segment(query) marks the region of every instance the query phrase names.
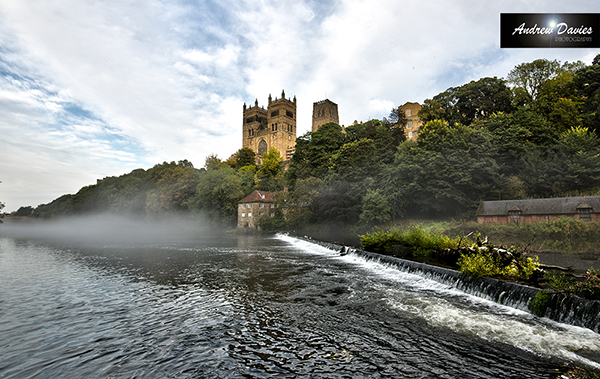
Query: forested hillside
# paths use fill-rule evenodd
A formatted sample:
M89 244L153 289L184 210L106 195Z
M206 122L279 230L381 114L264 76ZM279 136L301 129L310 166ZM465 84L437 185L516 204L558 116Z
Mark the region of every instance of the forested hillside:
M336 124L327 124L297 138L296 150L288 170L284 172L282 159L274 149L266 153L261 167L256 167L253 151L241 148L234 157L224 162L215 156L208 157L202 170L195 169L189 161L164 163L147 170L139 169L120 177L107 178L98 184L82 188L76 195L66 195L34 209L33 216L45 218L96 211L109 211L153 215L188 213L205 215L215 223L232 225L235 220L237 202L255 189L275 191L278 205L286 208L286 218L280 211L278 217L264 220L266 228L296 227L316 223L341 223L367 226L404 218L473 218L478 202L485 200L600 194L600 54L591 65L540 60L518 65L507 75L507 79L485 78L449 89L425 101L419 116L426 122L419 132L418 143L404 140L405 117L394 112L389 117L343 128Z

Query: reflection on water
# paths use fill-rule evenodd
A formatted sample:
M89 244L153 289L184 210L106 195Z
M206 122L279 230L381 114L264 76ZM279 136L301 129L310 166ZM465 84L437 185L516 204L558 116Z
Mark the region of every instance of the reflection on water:
M49 377L220 377L224 378L285 377L331 377L496 378L554 377L564 363L593 364L599 361L600 339L595 333L537 319L525 313L498 306L423 279L369 263L354 256L339 257L335 252L284 236L193 236L164 242L70 244L33 242L23 239L0 237L0 378Z

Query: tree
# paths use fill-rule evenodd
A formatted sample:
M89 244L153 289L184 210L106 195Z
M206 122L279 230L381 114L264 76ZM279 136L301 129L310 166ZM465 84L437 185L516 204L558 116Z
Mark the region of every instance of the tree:
M584 67L577 71L573 78L573 85L575 88L576 93L583 101L582 109L583 111L583 126L600 133L600 53L594 59L592 65Z
M331 158L344 143L345 137L341 127L337 124L333 123L328 123L323 125L316 132L309 132L302 136L297 138L296 143L296 149L292 158L292 162L288 172L288 180L292 186L297 180L311 177L315 177L323 179L328 172L332 163Z
M252 149L245 147L247 148L242 148L237 151L235 155L235 167L233 168L239 169L242 167L256 165L256 155Z
M399 113L398 108L393 108L390 113L388 117L388 119L390 123L394 123L398 122L399 118Z
M555 77L547 80L540 85L537 98L533 103L533 109L544 117L560 131L564 131L574 127L582 125L581 111L583 100L576 95L573 83L574 75L570 72L563 72Z
M34 209L32 206L23 206L18 209L18 210L11 214L12 216L17 217L25 217L29 216L33 213Z
M316 217L318 210L318 198L322 190L323 182L321 179L310 177L310 178L298 180L293 191L286 191L275 194L275 207L281 209L286 209L286 215L287 221L290 226L298 226L307 225L316 221Z
M509 83L521 88L525 91L531 101L536 100L541 86L548 80L552 79L565 72L575 72L583 66L583 62L575 62L573 63L565 62L562 66L558 60L538 59L532 62L526 63L522 63L516 66L509 73L507 77Z
M268 152L264 153L261 165L256 173L256 185L259 190L268 191L279 191L283 189L283 161L277 149L271 147Z
M471 82L459 87L452 87L430 99L425 100L423 105L419 113L419 117L425 122L432 121L436 119L447 121L451 124L460 123L465 125L469 125L476 120L485 119L495 113L512 111L512 91L506 86L506 82L502 79L488 77L475 81Z
M356 181L366 177L375 175L379 170L376 147L374 141L370 139L365 138L344 144L332 158L333 165L333 169L339 179L351 181Z
M217 169L227 164L223 163L219 157L215 154L211 154L205 158L205 163L204 167L206 170Z
M362 203L362 211L359 217L361 224L368 226L385 223L391 221L391 208L386 197L381 194L378 189L373 190L369 189L363 198Z
M244 183L242 178L237 171L227 166L209 170L201 174L199 182L197 186L195 195L190 200L190 208L195 211L206 215L211 219L214 224L233 224L237 218L237 211L238 201L248 194L243 191Z

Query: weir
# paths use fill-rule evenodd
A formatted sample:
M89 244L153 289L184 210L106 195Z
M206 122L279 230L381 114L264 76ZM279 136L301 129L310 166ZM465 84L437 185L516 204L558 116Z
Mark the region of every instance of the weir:
M395 268L404 272L415 274L445 284L469 294L483 298L501 304L531 313L529 307L531 301L542 289L492 278L481 277L479 278L466 276L455 270L450 269L404 259L370 252L355 248L346 248L348 253L386 266ZM548 292L544 304L543 316L558 322L590 329L597 333L600 333L600 301L590 301L575 295L556 292ZM335 251L341 251L342 245L297 237L308 242L314 243Z

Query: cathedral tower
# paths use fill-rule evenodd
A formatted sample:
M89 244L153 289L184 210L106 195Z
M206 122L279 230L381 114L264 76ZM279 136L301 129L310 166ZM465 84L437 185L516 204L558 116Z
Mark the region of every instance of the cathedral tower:
M296 97L291 100L285 98L285 92L282 91L281 99L273 99L269 94L267 109L258 106L258 102L256 99L254 107L243 105L243 147L247 147L253 150L257 156L257 164L262 164L262 154L266 152L272 147L277 149L284 161L290 161L294 151L296 138Z
M315 132L321 126L325 124L333 122L334 123L339 124L338 105L327 99L317 102L313 103L312 131Z

